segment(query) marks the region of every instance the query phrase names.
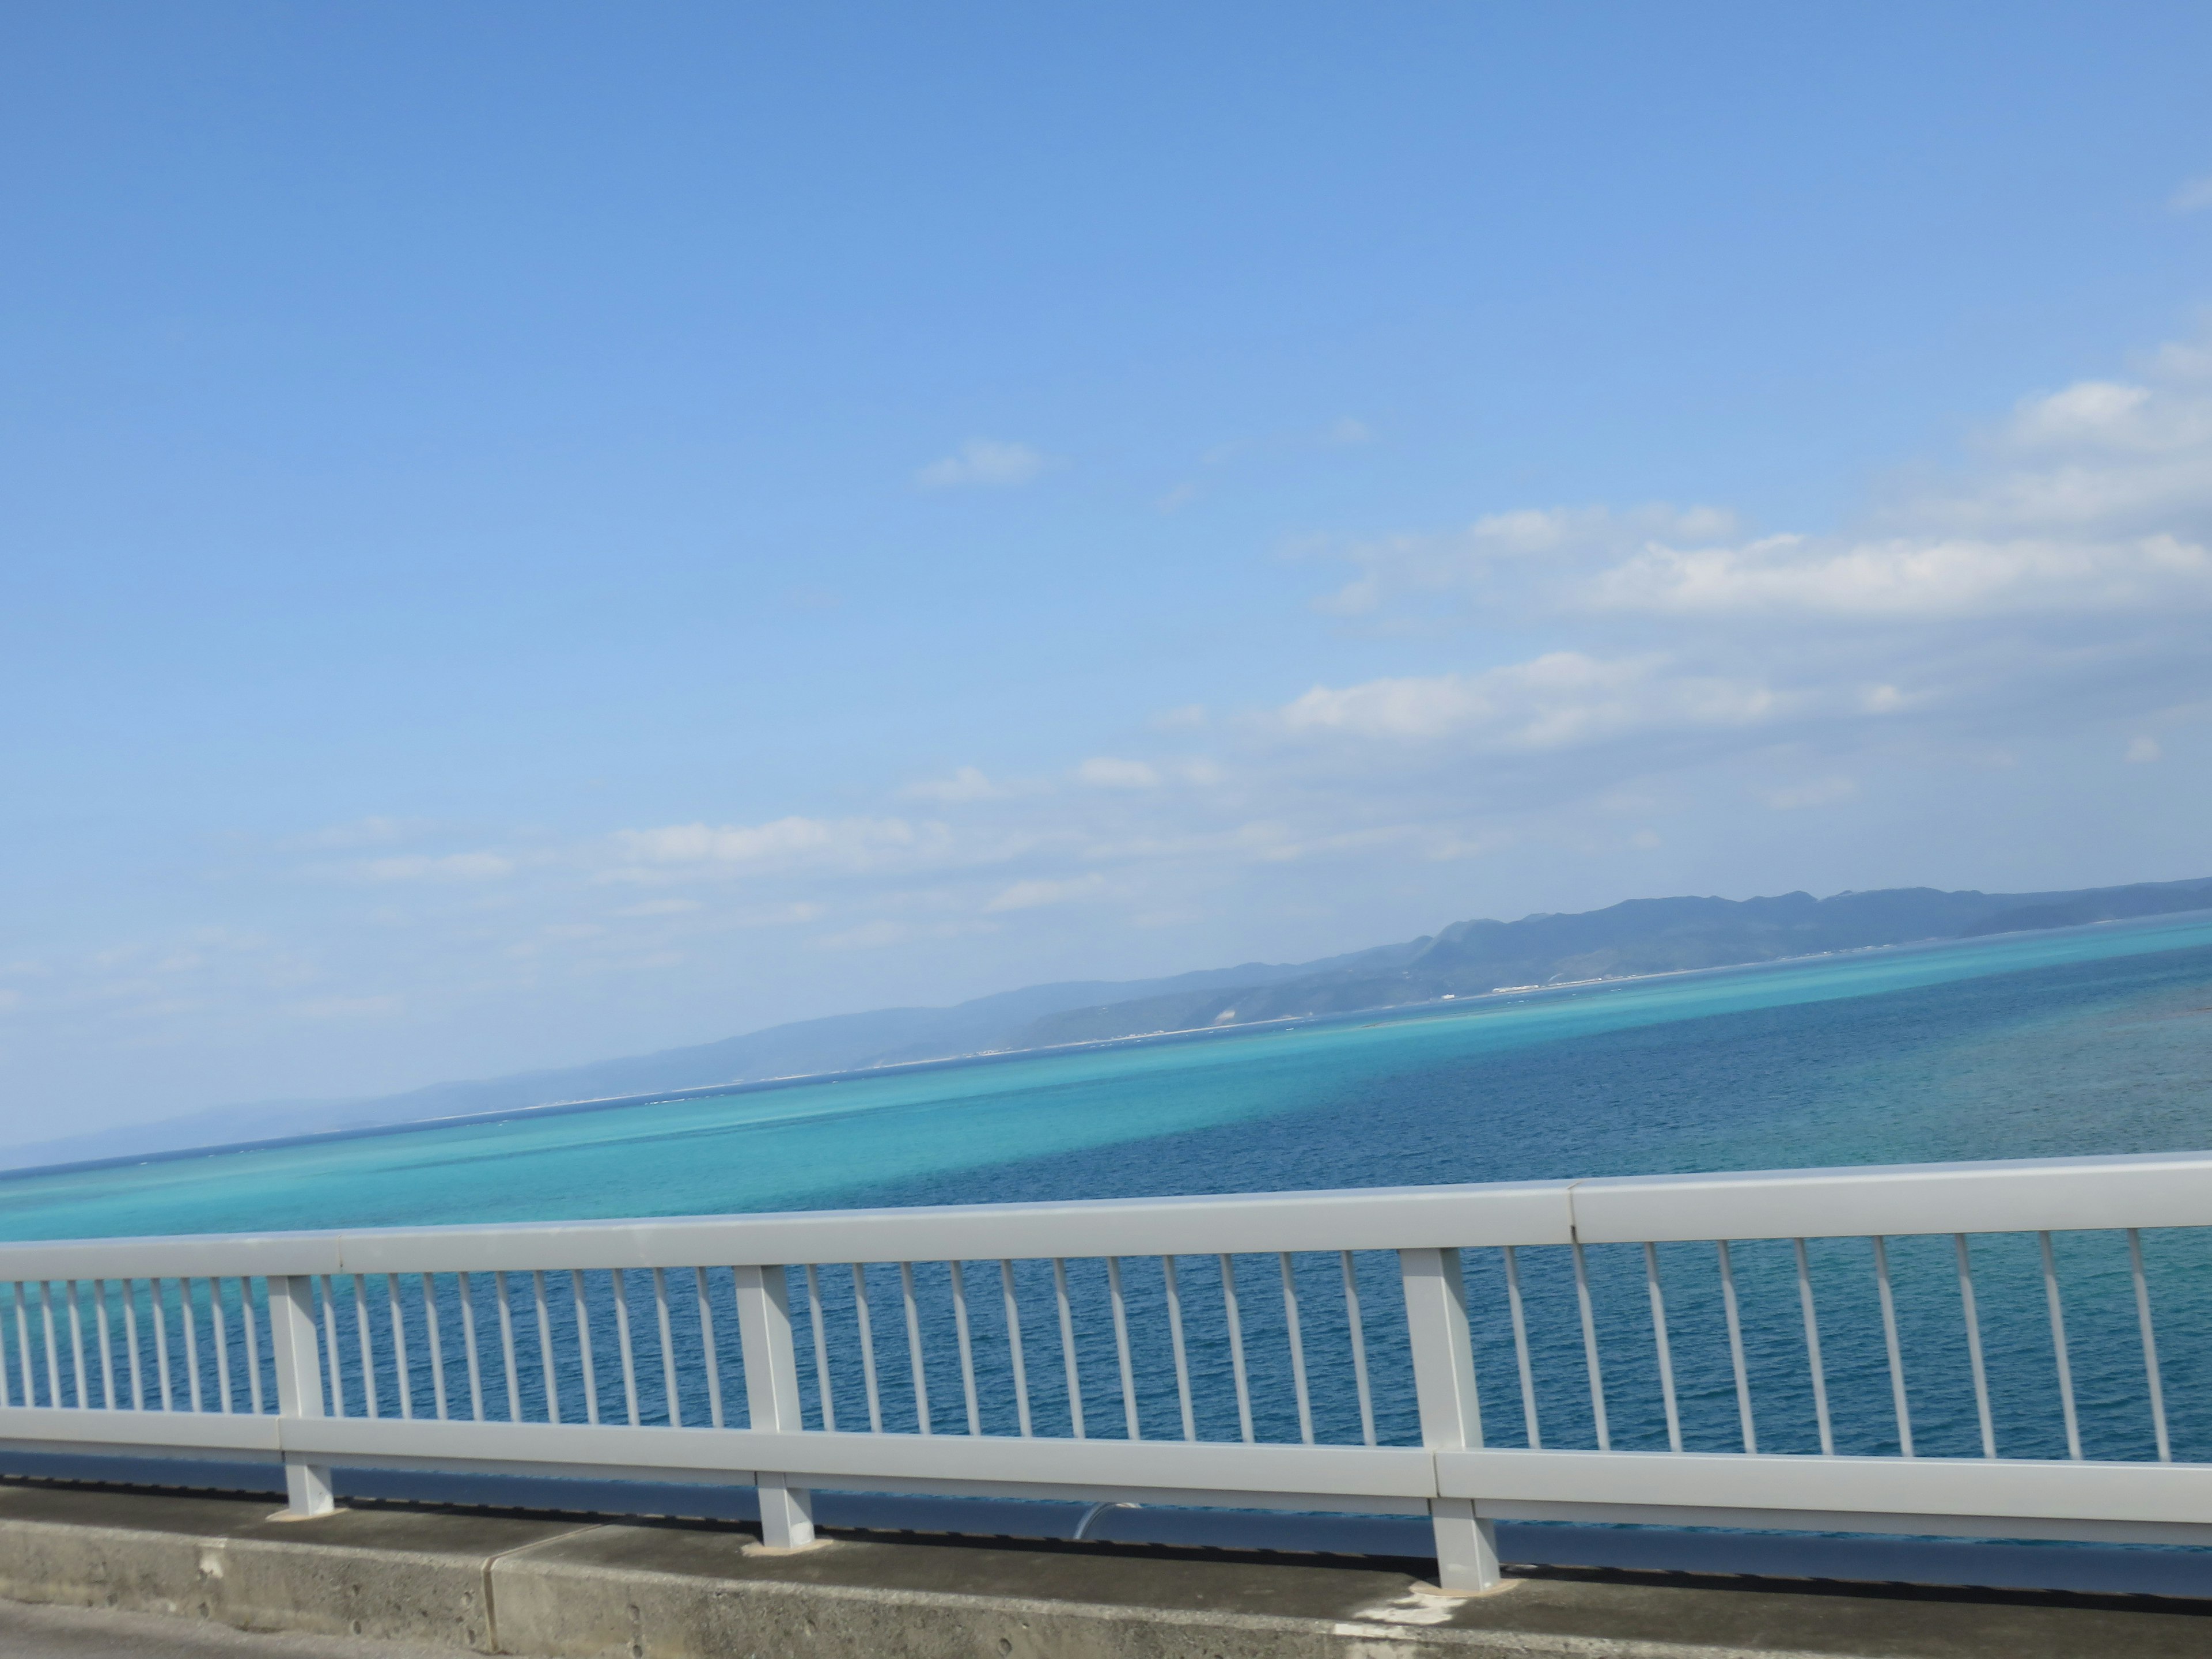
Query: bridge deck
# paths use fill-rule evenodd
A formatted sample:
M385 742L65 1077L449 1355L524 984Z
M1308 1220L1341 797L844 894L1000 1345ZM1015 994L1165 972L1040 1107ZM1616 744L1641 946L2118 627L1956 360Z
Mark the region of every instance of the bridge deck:
M1393 1655L1637 1656L1637 1659L1717 1659L1720 1653L1834 1656L1836 1659L1968 1659L1968 1656L2095 1652L2107 1659L2192 1658L2212 1644L2212 1601L1924 1589L1819 1582L1541 1571L1485 1599L1431 1597L1416 1588L1429 1564L1157 1548L842 1534L805 1554L763 1556L750 1528L393 1506L349 1510L305 1523L273 1520L266 1499L14 1486L0 1487L0 1596L162 1614L244 1628L369 1637L453 1650L661 1659L803 1653L817 1659L900 1655L1050 1659L1202 1654L1232 1659L1371 1655L1381 1640ZM146 1622L125 1620L106 1652L149 1652Z

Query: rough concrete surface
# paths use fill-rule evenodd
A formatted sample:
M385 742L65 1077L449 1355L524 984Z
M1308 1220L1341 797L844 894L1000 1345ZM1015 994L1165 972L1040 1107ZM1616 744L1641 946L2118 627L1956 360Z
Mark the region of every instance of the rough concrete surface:
M2212 1601L1948 1591L1791 1581L1533 1571L1498 1595L1468 1601L1421 1591L1422 1562L906 1536L842 1536L818 1551L777 1558L746 1553L755 1534L738 1526L619 1522L397 1506L356 1510L303 1524L272 1519L267 1500L124 1492L0 1484L0 1597L193 1620L245 1630L294 1632L556 1659L1721 1659L1723 1655L1822 1656L1824 1659L1960 1659L2095 1654L2099 1659L2193 1659L2212 1650ZM158 1654L160 1648L116 1646L117 1655Z
M451 1659L452 1650L345 1637L241 1632L226 1625L152 1614L0 1601L0 1653L10 1659Z

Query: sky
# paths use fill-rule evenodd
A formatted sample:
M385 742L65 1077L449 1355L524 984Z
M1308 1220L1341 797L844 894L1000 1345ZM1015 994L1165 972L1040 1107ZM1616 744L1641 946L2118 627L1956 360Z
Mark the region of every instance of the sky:
M1930 885L2014 891L2212 875L2212 15L2198 5L1175 5L239 4L9 8L0 47L0 1139L29 1140L245 1100L344 1097L707 1041L792 1018L1079 979L1320 957L1445 926L1650 896Z

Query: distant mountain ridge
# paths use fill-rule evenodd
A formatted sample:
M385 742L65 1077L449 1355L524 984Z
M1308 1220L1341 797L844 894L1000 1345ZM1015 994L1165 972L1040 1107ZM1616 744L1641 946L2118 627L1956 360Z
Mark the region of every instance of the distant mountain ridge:
M580 1102L667 1096L733 1084L1413 1004L1516 988L1735 965L1872 946L1993 934L2212 908L2212 878L2058 892L1998 894L1918 888L1843 893L1819 900L1802 891L1739 901L1689 896L1629 901L1593 912L1462 921L1430 936L1300 964L1249 963L1135 982L1077 981L1026 988L941 1008L896 1008L795 1022L714 1042L573 1067L442 1085L371 1100L263 1102L0 1151L0 1169L132 1157L287 1136L360 1129Z

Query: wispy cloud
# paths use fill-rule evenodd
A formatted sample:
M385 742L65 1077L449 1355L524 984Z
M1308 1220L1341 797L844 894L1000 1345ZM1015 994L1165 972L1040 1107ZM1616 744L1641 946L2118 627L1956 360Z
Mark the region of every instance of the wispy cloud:
M2212 174L2206 174L2189 180L2179 186L2169 199L2169 208L2176 213L2189 214L2212 208Z
M714 868L737 872L806 867L866 867L891 858L908 857L939 848L947 838L944 825L918 824L904 818L857 817L828 820L794 815L756 825L692 823L617 831L611 838L619 874L653 871Z
M1756 683L1678 672L1661 656L1604 661L1579 653L1562 652L1480 673L1382 678L1340 688L1316 686L1280 709L1274 719L1285 733L1419 741L1474 736L1488 745L1528 750L1564 748L1658 727L1747 726L1783 713L1787 702L1772 690Z
M977 767L968 765L958 768L950 776L919 781L904 787L899 793L903 799L932 801L944 805L1000 799L1011 792L994 781Z
M1004 888L985 903L982 909L988 915L1055 905L1097 895L1103 886L1103 878L1095 872L1064 880L1034 878L1018 881Z
M367 860L352 867L350 872L363 880L376 882L475 882L501 879L512 875L517 867L514 859L492 852L478 851L438 855L404 855Z
M962 444L955 453L919 468L915 474L915 483L925 489L1017 486L1030 482L1052 465L1051 459L1024 443L973 437Z
M1840 776L1820 779L1791 785L1754 788L1753 793L1771 809L1778 811L1795 811L1838 805L1858 798L1859 787L1856 779Z
M1156 789L1164 781L1159 769L1144 761L1098 756L1081 762L1073 770L1077 781L1094 787L1111 789Z

